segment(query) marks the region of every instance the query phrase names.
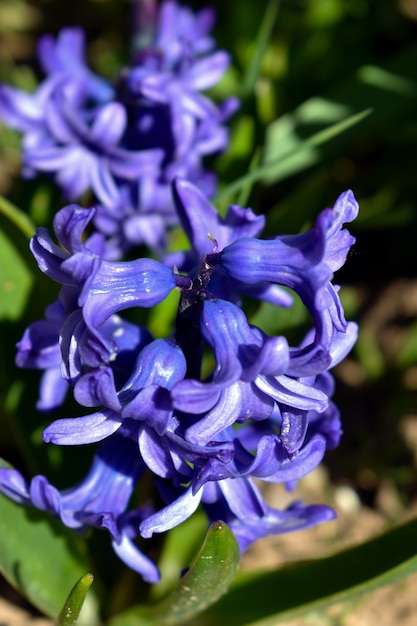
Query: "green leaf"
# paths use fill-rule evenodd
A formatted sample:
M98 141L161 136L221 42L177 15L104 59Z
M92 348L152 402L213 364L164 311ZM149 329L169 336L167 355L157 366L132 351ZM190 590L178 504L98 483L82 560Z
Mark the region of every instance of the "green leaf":
M17 320L23 312L32 283L32 275L19 250L11 238L6 235L5 231L0 230L0 320L7 319Z
M246 95L254 90L255 85L260 73L262 61L269 42L279 9L280 1L278 0L270 0L266 8L256 41L254 53L248 66L243 81L243 93Z
M2 214L17 228L29 239L33 235L35 231L35 227L28 216L10 202L4 198L5 197L0 196L0 213Z
M162 552L158 562L158 566L161 573L161 581L157 584L153 585L150 591L152 602L157 602L167 595L176 585L179 577L179 573L189 566L201 545L202 539L207 531L207 519L203 511L199 511L193 515L181 524L170 530L165 539Z
M75 584L70 593L58 618L58 626L72 626L77 623L83 605L94 578L92 574L86 574Z
M0 320L8 319L15 320L22 315L33 280L30 270L25 260L29 257L28 239L33 235L35 229L28 216L0 195Z
M357 355L360 363L368 376L375 379L379 378L384 372L386 368L386 363L382 352L378 342L378 338L372 329L363 325L360 331L355 349Z
M229 593L200 617L198 622L199 626L216 626L223 623L229 626L275 626L280 623L285 623L299 616L315 610L321 610L334 603L352 599L361 594L368 593L385 585L391 584L403 577L417 571L417 519L390 530L386 533L367 542L326 558L290 565L272 572L251 572L239 575Z
M417 85L416 81L408 79L393 72L390 72L383 68L367 65L360 68L358 72L358 77L363 83L400 95L412 98L414 100L417 93Z
M414 365L417 361L417 322L414 322L404 333L401 339L399 347L395 357L396 364L401 367L408 367Z
M295 147L290 147L287 151L274 161L260 166L249 172L244 176L239 178L217 194L217 201L221 201L229 197L239 191L246 186L255 184L256 182L263 181L271 184L279 181L314 164L319 158L319 153L316 148L336 137L360 122L372 112L372 109L367 109L344 120L336 123L316 133L307 139L298 143Z
M9 583L18 590L36 607L45 614L54 618L58 615L68 594L68 589L90 569L82 551L77 537L56 520L42 512L19 505L0 494L0 571ZM97 622L96 602L93 595L89 594L83 613L86 617L85 625L92 626ZM1 461L1 467L9 467L5 462Z
M214 603L227 591L236 573L240 558L240 553L238 545L233 533L224 522L219 521L212 524L207 534L199 553L188 571L179 581L173 592L159 604L151 607L137 607L123 614L116 617L110 622L110 626L171 626L184 624Z
M274 162L283 157L291 151L295 150L302 142L303 136L310 129L318 126L323 128L327 127L331 124L336 124L345 120L351 115L353 111L351 107L341 104L325 98L313 97L303 103L293 112L288 113L278 118L267 126L265 136L265 143L263 151L263 164Z
M227 590L235 576L240 559L240 551L234 535L225 523L218 521L211 525L200 551L190 569L181 579L173 593L155 609L164 624L181 624L217 601Z

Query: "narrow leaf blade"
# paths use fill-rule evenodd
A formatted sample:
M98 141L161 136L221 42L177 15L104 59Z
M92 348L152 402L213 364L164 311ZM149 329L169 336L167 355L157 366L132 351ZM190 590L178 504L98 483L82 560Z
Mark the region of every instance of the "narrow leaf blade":
M89 573L82 577L74 586L70 592L61 612L58 617L58 626L73 626L76 624L88 592L94 579L93 575Z
M17 228L29 239L34 234L35 230L35 226L27 215L2 196L0 196L0 214L2 214Z
M218 521L211 525L200 550L189 570L180 580L172 593L160 603L152 607L136 607L132 610L111 620L110 626L172 626L184 624L215 602L226 593L236 573L240 559L240 553L238 545L233 533L224 522Z
M326 558L290 565L272 572L242 574L235 582L229 593L200 617L199 624L206 626L213 626L220 623L226 623L230 626L272 626L283 623L314 610L318 610L393 583L405 576L417 571L417 518L367 542Z
M319 154L314 150L360 122L372 112L372 109L367 109L344 120L336 123L316 133L307 139L299 143L294 149L290 150L275 161L260 166L249 172L229 185L217 195L217 201L220 202L225 200L245 187L261 181L272 184L314 164L318 160Z
M263 58L271 37L272 31L275 24L280 2L280 0L270 0L266 8L256 41L254 53L248 66L243 81L243 93L246 95L253 91L257 80L259 76Z

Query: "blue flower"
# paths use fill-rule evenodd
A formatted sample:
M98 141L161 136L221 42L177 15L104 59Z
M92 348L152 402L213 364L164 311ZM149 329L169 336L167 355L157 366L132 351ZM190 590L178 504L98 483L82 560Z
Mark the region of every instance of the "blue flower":
M171 342L181 350L186 369L173 383L162 414L157 408L147 416L148 427L169 438L174 447L178 446L177 434L187 443L180 443L193 456L190 445L210 445L225 428L248 419L259 420L274 419L280 427L282 443L291 457L296 455L304 443L309 411L323 413L329 406L329 396L315 384L318 377L347 353L356 339L356 326L345 321L337 293L331 283L332 269L342 262L335 257L335 248L345 254L352 239L341 227L345 218L352 218L355 208L351 195L345 195L334 210L326 210L319 217L315 228L302 235L265 241L245 237L234 240L226 224L219 224L220 235L233 241L221 251L206 255L193 279L173 274L168 268L148 258L120 264L105 261L79 241L86 222L86 212L65 209L56 216L55 228L58 238L74 254L66 256L61 248L52 255L53 245L51 240L35 238L34 250L44 271L66 285L60 293L70 315L61 329L61 348L66 376L76 387L76 396L84 406L105 406L104 411L74 421L72 432L66 421L63 436L53 426L46 430L48 441L52 433L56 443L81 443L84 436L95 441L114 432L126 418L141 419L142 400L127 398L126 389L109 386L106 370L94 370L110 363L116 354L115 347L103 332L104 325L116 312L135 306L150 307L162 300L176 285L181 291L179 311ZM236 304L216 297L211 291L212 279L219 266L241 285L245 279L251 284L266 282L293 287L310 309L315 328L300 347L289 348L284 337L267 337L261 330L249 325L244 314ZM200 380L201 355L204 342L211 348L215 361L215 368L207 380ZM82 376L82 364L89 366L88 388L101 389L105 380L106 394L97 392L88 399L78 391L87 379ZM152 369L164 353L171 350L168 342L156 359L145 360L146 348L140 354L136 366L142 368L142 359L149 363L147 375L152 380ZM139 399L145 392L148 402L161 401L161 393L132 387ZM184 420L175 418L174 410L188 415L188 428L183 428ZM254 279L248 278L253 265ZM242 254L240 264L236 251Z
M307 506L300 502L296 502L282 512L267 505L253 480L246 478L222 479L207 484L194 495L190 487L184 491L177 498L171 493L172 502L162 509L146 518L140 525L140 534L147 539L155 533L165 532L175 527L193 514L201 503L210 522L220 519L229 524L235 535L242 553L257 539L271 535L299 531L335 518L335 511L324 505L313 505Z
M94 209L84 209L75 205L69 205L57 213L54 219L54 230L61 247L56 245L45 228L39 228L31 241L31 249L41 270L48 276L63 286L59 294L59 300L64 312L62 326L59 331L55 319L53 334L59 336L62 363L61 367L65 378L74 385L85 367L92 368L108 364L115 360L119 351L118 336L113 334L112 322L107 326L113 315L128 307L137 306L148 308L163 300L177 284L177 279L171 270L155 260L146 258L126 263L106 261L102 257L102 239L94 234L83 243L81 239L84 231L94 214ZM39 361L36 367L41 366Z
M47 118L45 106L57 88L61 88L64 92L67 99L73 103L78 105L87 100L91 103L99 103L103 104L111 101L114 97L114 88L106 81L90 70L86 65L84 32L79 28L64 28L58 35L55 41L51 35L46 35L40 38L37 48L39 62L47 77L35 92L31 94L6 85L0 85L0 115L8 125L25 134L25 145L32 146L36 143L32 137L36 134L47 133Z
M157 567L134 546L133 540L137 533L135 529L149 513L149 509L135 510L133 514L127 511L130 499L138 481L144 470L144 466L131 440L123 436L117 435L110 441L102 444L95 456L90 470L84 480L74 487L59 491L43 476L35 476L28 484L20 473L13 469L0 468L0 490L16 502L47 511L60 518L66 526L80 532L85 531L90 527L106 529L111 535L113 548L119 557L130 567L142 575L147 582L156 583L160 579Z
M295 458L290 459L279 436L275 433L272 422L247 423L238 429L226 428L218 438L233 442L235 452L233 458L229 460L213 456L206 458L198 467L177 469L184 473L183 483L191 483L186 488L159 482L158 486L166 506L146 518L140 525L140 534L146 538L155 533L164 532L183 522L202 504L210 520L221 519L230 524L237 537L242 552L256 539L272 534L299 530L334 518L335 514L329 507L320 505L306 506L298 501L284 511L275 510L267 505L252 478L269 482L282 483L292 490L296 482L311 471L321 462L327 443L327 434L330 430L329 422L334 422L333 430L340 429L339 414L330 410L327 415L320 416L309 429L305 446ZM155 458L161 458L155 439L153 445Z
M11 488L13 474L7 475L0 489L21 501L59 514L65 523L73 524L72 513L80 522L109 528L119 556L142 572L131 552L133 538L167 531L187 519L201 503L210 520L220 517L231 525L243 550L254 540L274 532L287 532L332 519L335 514L326 506L307 506L298 502L282 512L266 505L254 481L281 483L289 490L320 463L327 449L337 447L341 430L339 413L332 401L333 380L329 372L347 353L356 341L357 327L345 319L337 288L332 284L333 274L343 263L354 238L342 226L356 217L357 204L351 191L341 195L334 207L320 213L313 228L303 234L263 240L257 237L264 221L242 207L230 207L225 219L217 217L212 207L189 182L177 179L174 185L175 201L192 246L190 252L178 254L183 274L168 267L174 257L166 257L166 265L149 258L117 263L103 258L103 238L95 234L84 240L83 234L95 211L67 206L55 216L54 229L60 246L55 244L46 229L40 229L30 245L42 271L62 285L59 298L61 308L56 314L48 336L46 323L35 323L20 347L21 359L53 370L56 366L56 338L58 333L63 374L73 386L76 402L94 411L81 417L57 419L44 430L44 441L58 445L82 445L103 441L110 464L113 445L117 460L120 439L127 438L138 467L150 470L164 505L158 510L127 510L127 494L131 493L130 478L125 485L123 504L100 499L89 516L83 515L91 500L81 501L76 487L74 499L66 498L42 479L36 479L36 487L20 486L15 494ZM283 285L299 295L310 314L313 326L299 345L290 346L284 336L270 336L249 322L239 304L241 292L265 298L280 304L289 304L278 294ZM118 317L127 308L148 308L163 301L174 288L179 291L178 311L170 336L153 339L135 332ZM117 340L119 330L135 338L128 360L118 360L122 372L117 373L118 351L128 344ZM212 370L202 375L203 353L211 352ZM226 276L228 289L221 287ZM149 581L152 574L143 566Z
M98 441L112 434L122 425L124 419L130 420L133 418L154 428L160 433L164 432L172 412L168 394L161 390L167 390L184 377L186 369L185 357L179 347L162 338L151 342L140 351L130 377L118 392L109 369L99 369L81 377L75 387L75 395L80 404L87 406L103 406L107 408L83 417L56 420L44 430L44 440L63 445L73 445Z
M282 511L273 508L267 505L254 481L247 479L238 479L230 480L226 479L214 484L210 483L211 490L215 492L215 498L209 493L209 489L205 487L205 493L203 497L203 505L209 520L222 519L229 524L237 540L242 554L255 540L275 534L282 534L303 530L324 522L330 521L335 518L335 513L331 508L325 505L305 505L299 501L294 502L286 509Z
M298 294L312 316L315 328L315 333L311 343L291 351L291 359L289 373L294 376L318 374L330 365L332 344L337 341L340 333L344 336L348 327L336 289L331 282L334 273L345 261L348 251L355 241L348 231L342 228L344 223L352 221L358 213L358 205L351 191L347 191L339 197L333 209L326 209L318 216L314 228L300 235L279 236L268 240L246 237L233 241L221 251L207 255L207 263L219 264L231 279L247 286L276 285L289 288Z
M230 136L225 124L237 107L237 99L231 98L218 105L200 92L216 84L230 63L229 55L221 51L212 51L215 43L209 34L213 24L213 13L207 9L196 14L172 1L162 3L154 24L140 23L144 35L155 30L155 36L137 51L129 66L121 71L115 85L111 85L86 66L84 33L78 28L63 29L55 39L47 34L38 44L39 62L46 74L45 80L32 95L5 85L0 85L0 116L4 122L23 134L23 173L28 177L43 171L52 178L67 200L77 201L91 191L99 205L94 227L106 237L106 258L116 260L135 245L145 243L160 255L163 251L167 229L178 223L170 188L171 182L177 175L192 180L211 196L216 191L216 176L203 166L204 157L225 150ZM133 37L143 41L140 31Z
M225 52L219 51L209 54L214 46L214 40L208 35L214 25L214 13L210 10L203 10L195 14L187 7L183 7L173 0L167 0L161 4L155 27L156 33L151 46L138 50L130 71L126 78L131 93L141 95L153 102L168 104L173 107L174 115L179 114L172 124L177 131L186 128L185 115L189 113L190 119L206 117L216 113L216 108L210 100L199 93L217 83L230 63L229 55Z
M64 88L57 87L45 104L45 121L49 134L48 146L25 147L24 162L34 170L50 172L54 174L55 180L68 199L75 200L81 197L87 190L92 189L96 196L103 204L112 206L118 202L118 180L134 180L143 175L158 171L162 153L157 150L149 150L133 151L124 149L121 143L127 127L127 115L122 103L110 102L96 107L94 111L87 111L66 97L67 83Z
M164 232L157 223L158 238L151 237L144 217L154 222L161 214L165 221L165 229L179 222L171 196L170 182L177 176L193 181L210 198L216 191L216 177L202 166L204 157L224 150L228 144L229 134L225 124L238 107L237 99L229 98L217 106L200 92L217 83L230 63L229 55L221 51L211 52L215 41L209 36L214 20L214 12L205 9L195 14L188 8L171 1L162 2L154 24L141 25L156 34L137 50L130 66L121 74L118 87L118 99L126 106L130 122L125 142L130 149L142 149L159 148L163 150L164 159L158 176L150 175L142 178L133 202L113 210L107 206L98 212L97 229L105 228L110 232L109 253L114 258L133 245L144 242L159 254L164 250Z
M44 370L40 386L39 399L36 406L40 411L50 411L55 409L63 403L69 389L69 384L62 367L62 356L60 344L60 334L66 319L65 311L59 299L46 309L44 320L36 321L27 328L22 338L17 344L16 363L19 367ZM151 336L145 327L130 323L117 315L113 315L101 326L101 331L106 341L114 344L117 357L109 364L115 378L115 384L119 389L125 381L126 372L130 372L133 366L135 358L142 347L151 340Z
M237 205L230 205L224 218L222 218L203 192L189 181L177 177L173 182L172 189L178 217L191 246L190 250L165 255L164 261L168 266L177 267L181 271L191 272L196 271L200 263L202 255L206 255L218 250L222 250L235 241L258 236L264 228L265 222L264 216L258 216L249 208L245 209ZM281 306L290 306L293 300L289 294L276 285L262 282L254 286L231 278L220 264L216 266L216 271L212 277L210 284L210 290L215 296L240 302L239 291Z
M96 102L108 102L114 97L114 88L104 79L95 74L87 65L86 59L85 38L83 29L75 27L66 27L60 31L55 39L50 35L45 35L38 41L37 50L39 62L43 70L48 77L63 75L68 79L76 79L85 86L88 91L88 96Z

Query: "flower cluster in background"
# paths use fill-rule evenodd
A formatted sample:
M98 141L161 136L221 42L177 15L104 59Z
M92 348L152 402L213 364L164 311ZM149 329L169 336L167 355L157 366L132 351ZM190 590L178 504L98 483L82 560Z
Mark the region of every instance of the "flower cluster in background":
M132 54L131 65L121 70L113 85L92 72L86 64L84 32L78 27L64 28L55 38L46 34L38 43L38 58L46 77L33 94L27 93L8 85L0 86L0 116L5 123L23 134L22 147L23 175L29 177L41 172L49 174L68 200L80 200L89 191L97 203L95 227L106 236L106 257L119 258L133 246L144 243L157 252L164 249L166 230L177 223L169 185L177 175L196 183L209 198L216 190L216 175L203 166L204 157L224 150L228 142L228 131L225 123L238 107L238 101L232 97L218 105L201 93L217 83L229 65L229 54L214 49L215 43L210 34L214 21L213 11L204 9L195 14L188 8L167 0L154 15L150 10L137 16L138 26L148 36L139 40Z
M69 200L79 200L90 190L97 201L90 209L72 203L56 213L53 223L55 237L45 228L38 228L30 247L41 271L61 286L58 297L48 308L43 319L30 324L17 347L17 365L43 370L38 407L47 411L60 407L70 389L83 415L55 420L43 432L43 441L64 447L99 443L86 478L73 487L59 491L42 475L26 481L16 469L0 469L0 490L15 501L49 511L72 529L103 528L110 533L114 550L123 561L152 584L159 580L158 567L134 542L171 529L188 519L201 504L209 521L223 520L232 528L242 552L259 537L303 529L335 517L326 505L307 505L298 501L285 510L274 510L265 502L257 482L281 483L290 490L320 463L327 449L337 447L341 431L339 412L332 399L334 383L330 370L349 352L356 340L357 326L346 321L333 276L345 261L354 239L343 225L357 218L358 204L349 190L317 216L314 226L304 233L261 238L265 218L234 204L222 218L210 201L216 187L215 175L204 168L203 157L226 149L228 141L227 121L238 105L233 98L216 105L200 92L217 83L229 63L228 54L216 50L210 34L214 16L209 9L197 13L167 0L143 28L130 61L113 86L91 72L85 64L83 33L68 27L55 39L46 36L39 44L39 57L47 78L32 95L8 86L0 86L0 114L5 122L23 133L23 164L25 176L47 171ZM299 345L290 345L285 336L270 336L247 320L243 304L251 298L274 305L274 315L292 304L292 297L300 298L311 319L311 329ZM145 324L135 323L125 312L131 309L151 309L175 293L178 297L177 312L169 335L153 337ZM165 233L174 225L180 225L189 240L188 250L167 251ZM135 505L135 495L144 475L150 475L158 495L153 504ZM137 244L147 244L150 255L127 261L126 254Z

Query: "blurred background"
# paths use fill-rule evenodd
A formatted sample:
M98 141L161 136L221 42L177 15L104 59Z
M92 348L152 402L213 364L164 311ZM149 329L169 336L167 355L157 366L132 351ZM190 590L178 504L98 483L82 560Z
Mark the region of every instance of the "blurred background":
M309 501L327 501L339 511L340 522L295 536L262 541L245 557L244 566L272 565L290 559L307 558L364 538L417 512L417 34L417 0L282 0L258 76L251 78L248 72L256 46L256 39L268 4L265 0L211 1L218 15L214 33L219 46L232 54L232 66L215 92L216 97L239 94L243 105L230 124L232 133L230 151L210 162L220 178L219 207L232 200L267 215L267 235L298 232L310 226L321 209L332 205L341 192L352 188L361 206L359 219L349 228L358 239L346 264L337 276L347 317L360 323L361 333L355 350L335 371L337 382L335 400L341 411L345 435L339 448L327 455L325 465L302 482L300 495ZM125 0L1 0L0 5L0 81L31 91L42 77L36 58L36 41L42 33L56 33L66 25L81 25L87 33L89 63L95 71L113 81L122 67L128 63L132 3ZM0 438L1 455L29 472L54 470L65 485L65 463L62 451L43 447L39 436L48 420L34 410L39 374L14 369L14 347L28 323L43 316L44 307L52 300L50 283L36 273L23 236L16 232L15 243L22 255L22 282L26 281L18 306L1 308L0 392L3 410ZM35 224L49 225L53 214L65 203L47 179L20 180L20 136L0 123L0 194L28 213ZM390 612L385 623L380 600L324 616L319 623L378 624L410 623L417 606L410 583L404 583L400 593L389 591L379 592ZM263 326L267 332L281 332L294 339L302 335L308 323L300 306L278 317L266 306L251 312L251 320ZM227 187L258 164L274 163L281 158L281 165L254 185L232 194ZM370 108L371 112L355 125L325 141L308 141L326 128ZM71 472L83 472L82 452L71 458ZM271 493L271 501L282 507L282 491ZM0 228L9 234L13 227L1 216ZM8 301L8 285L3 284L0 300ZM187 2L198 9L201 3Z

